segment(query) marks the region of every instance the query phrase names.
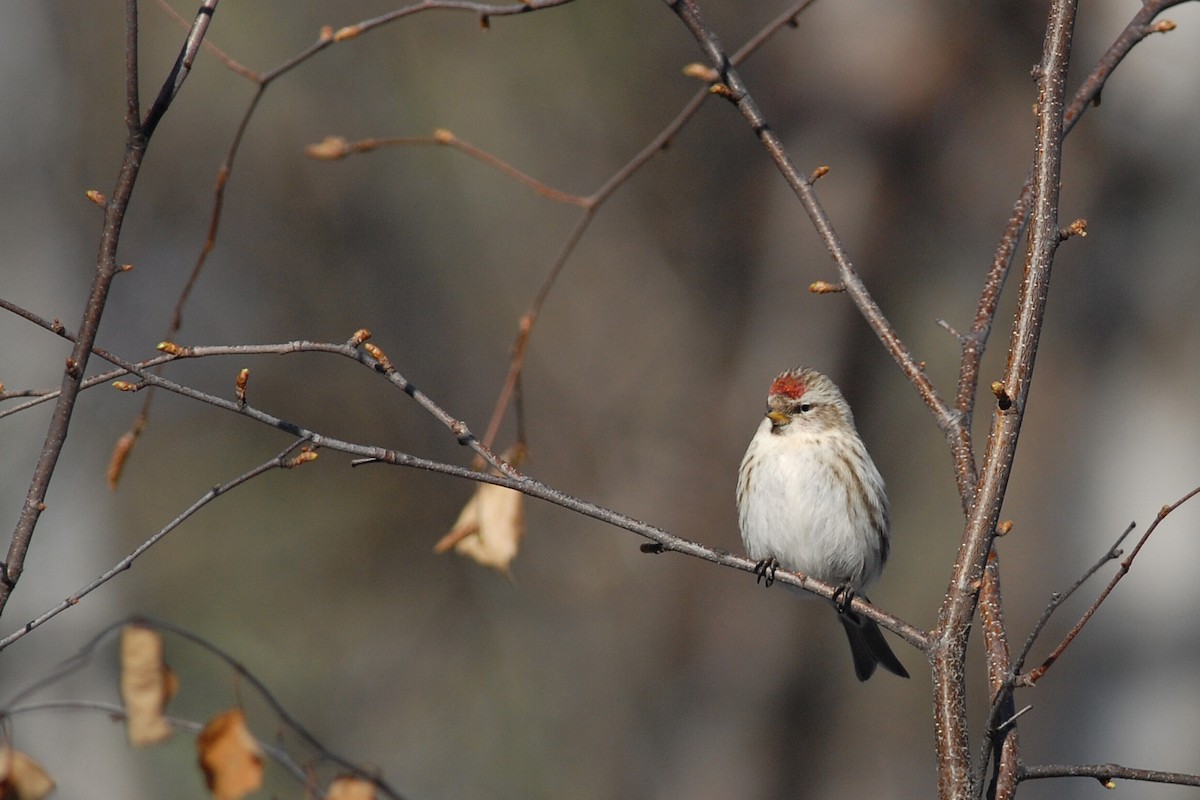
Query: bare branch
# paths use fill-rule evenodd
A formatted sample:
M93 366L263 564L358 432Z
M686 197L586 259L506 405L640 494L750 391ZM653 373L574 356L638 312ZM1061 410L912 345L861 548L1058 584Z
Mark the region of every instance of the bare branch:
M979 379L979 368L987 345L1001 293L1006 283L1016 249L1026 225L1031 204L1033 173L1031 168L1006 225L985 280L971 330L959 338L962 352L955 406L964 420L959 432L964 438L957 452L965 461L956 462L965 509L972 503L977 479L971 435L971 428ZM1100 93L1109 76L1136 44L1159 29L1151 22L1161 11L1188 0L1147 0L1141 7L1080 86L1063 115L1063 137L1067 136L1086 110L1099 102Z
M369 153L382 148L438 145L452 148L498 171L542 196L555 202L586 208L593 206L591 199L556 189L518 169L500 158L459 138L449 130L439 129L429 136L371 138L350 142L340 137L330 136L318 143L305 147L305 154L312 158L322 160L338 160L354 155Z
M322 29L314 43L269 71L259 73L246 68L213 46L216 57L230 70L256 84L256 90L243 115L216 178L213 203L207 235L187 280L176 301L171 320L163 337L167 341L173 340L181 327L183 311L217 241L226 189L242 141L260 101L271 83L337 42L345 41L393 21L424 11L445 10L465 11L476 14L484 21L493 16L509 16L566 4L574 0L544 0L500 5L452 0L425 0L370 20L343 27L335 32L329 25ZM206 0L190 30L187 43L173 74L184 66L189 70L201 40L209 17L218 0ZM147 392L142 407L127 432L120 437L117 445L124 459L128 458L148 420L154 392ZM167 80L159 97L160 101L172 86L170 97L174 96L183 80L181 76L177 81ZM182 21L167 5L170 15Z
M1103 566L1120 557L1124 552L1119 548L1135 527L1135 523L1130 523L1105 554L1098 560L1064 592L1053 594L1042 614L1028 636L1024 645L1013 663L1013 672L1019 673L1038 638L1054 612Z
M1016 684L1020 686L1031 686L1037 683L1049 668L1066 649L1121 580L1129 571L1135 558L1164 519L1186 502L1200 493L1200 485L1174 503L1161 508L1154 520L1126 558L1121 562L1120 567L1109 583L1069 632L1042 664L1017 679ZM1115 558L1119 551L1114 547L1107 560ZM1126 534L1132 529L1132 524Z
M1053 765L1023 766L1018 775L1018 781L1052 778L1071 777L1087 777L1096 779L1108 789L1116 788L1115 782L1117 778L1138 781L1190 786L1200 786L1200 775L1133 768L1111 763L1090 765Z
M359 458L358 464L377 462L417 468L480 482L501 485L643 536L656 544L655 552L678 552L753 574L756 562L673 535L667 531L562 492L521 473L480 444L464 423L452 416L393 369L384 369L380 363L357 348L365 339L361 331L344 344L298 341L269 345L245 345L180 347L174 344L167 348L179 354L167 359L239 355L283 355L306 352L325 352L351 358L379 373L419 403L423 408L447 427L463 445L471 448L502 474L497 475L455 465L446 464L376 446L354 443L327 436L274 416L246 403L218 397L165 379L151 369L163 362L159 358L148 364L135 364L105 351L96 353L150 385L244 416L280 430L320 448L346 453ZM928 633L859 599L854 600L853 609L885 626L920 650L929 647ZM779 572L780 580L831 600L838 588L799 574ZM0 639L0 649L8 642Z
M303 443L305 439L299 439L291 444L274 457L237 477L206 492L195 502L109 569L62 601L28 622L19 629L0 639L0 652L10 645L66 610L79 604L81 599L132 566L135 560L209 503L233 489L273 469L295 467L299 462L292 463L286 457Z
M694 95L670 123L631 159L611 176L593 193L587 197L584 212L570 232L528 308L518 322L518 331L512 348L508 372L497 399L483 441L491 448L519 381L523 368L526 349L542 308L568 260L602 205L656 155L665 150L711 95L710 91L702 90ZM800 0L765 26L730 57L734 66L749 58L776 33L786 26L794 25L798 16L816 0ZM518 416L517 427L523 430L524 422Z
M945 800L973 796L964 684L966 646L986 562L990 552L1024 414L1044 313L1054 255L1061 240L1058 235L1058 206L1062 140L1062 110L1076 8L1076 0L1056 0L1052 3L1039 75L1033 223L1003 388L1012 405L1006 410L997 409L983 462L983 468L939 619L932 659L935 676L935 724L939 772L939 796Z
M945 403L924 372L923 364L914 357L868 292L813 188L813 181L822 174L819 169L811 178L803 175L788 155L779 137L768 123L715 33L703 20L694 0L663 0L666 4L685 24L720 77L721 94L735 104L793 191L836 264L842 284L864 318L930 409L952 448L957 450L961 438L958 432L961 422L958 414Z
M88 666L100 645L127 625L138 625L174 635L199 647L223 662L237 674L242 682L250 686L286 727L317 753L321 759L372 783L388 797L400 800L402 796L372 770L363 767L333 752L320 742L279 700L262 679L229 653L198 634L168 622L142 616L135 616L118 621L100 631L76 653L56 666L45 676L24 687L0 708L0 723L19 714L48 710L102 710L118 719L124 719L126 712L122 706L80 701L52 701L17 705L24 700ZM266 751L304 785L308 786L312 777L310 764L303 767L282 747L259 741ZM179 729L197 733L204 727L201 723L175 718L167 718L168 723Z
M107 200L95 273L71 356L67 360L60 391L52 417L0 575L0 615L20 577L38 520L45 507L45 499L63 447L88 361L92 351L113 278L122 271L116 257L126 212L154 127L166 112L186 77L216 0L206 0L176 62L176 66L145 122L137 126L129 123L123 161L114 188ZM127 116L136 109L138 87L137 28L136 0L126 0L126 94Z
M1019 763L1019 750L1017 730L1014 726L1006 726L997 721L1000 715L1005 715L1011 720L1016 718L1010 685L1011 669L1007 630L1004 617L999 571L999 556L994 550L989 556L984 572L980 596L980 615L987 659L988 686L992 696L1004 699L995 703L986 728L974 778L978 798L983 796L984 777L990 758L995 758L995 768L987 796L995 800L1010 800L1015 794L1017 783L1016 776Z

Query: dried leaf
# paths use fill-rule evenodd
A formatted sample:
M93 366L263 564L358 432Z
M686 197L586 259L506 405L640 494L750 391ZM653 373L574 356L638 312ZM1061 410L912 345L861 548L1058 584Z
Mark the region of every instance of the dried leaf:
M165 707L178 688L178 680L163 660L163 642L161 634L149 628L131 624L121 630L120 661L121 667L120 688L122 700L126 710L127 732L132 746L146 746L159 743L169 738L174 731L163 716Z
M452 529L435 547L435 552L444 552L452 547L460 555L471 558L480 564L497 570L509 576L509 565L518 552L520 541L524 533L523 510L523 494L514 490L493 484L481 483L460 514Z
M55 787L54 781L35 760L23 753L12 749L7 746L0 746L0 800L41 800L49 795Z
M118 440L111 455L107 473L107 480L109 489L115 491L118 484L126 462L136 441L136 435L131 431L127 431Z
M369 781L351 776L344 776L336 779L332 782L324 800L376 800L375 785Z
M263 759L261 747L247 729L243 712L236 708L221 713L209 720L197 739L200 766L204 773L207 785L215 800L236 800L261 787L263 776Z

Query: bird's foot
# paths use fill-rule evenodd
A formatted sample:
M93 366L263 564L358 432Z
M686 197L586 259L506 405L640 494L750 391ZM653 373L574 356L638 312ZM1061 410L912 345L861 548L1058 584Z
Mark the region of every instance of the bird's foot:
M855 592L852 586L848 582L838 587L832 595L832 599L836 607L838 612L843 614L847 612L855 596Z
M765 587L770 587L774 582L777 569L779 565L777 560L773 557L769 557L758 562L753 572L757 575L756 583L763 581Z

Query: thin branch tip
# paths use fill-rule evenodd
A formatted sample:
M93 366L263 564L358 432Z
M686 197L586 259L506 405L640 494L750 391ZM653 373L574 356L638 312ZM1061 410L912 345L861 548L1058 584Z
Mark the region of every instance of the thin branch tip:
M1087 234L1087 219L1080 218L1075 220L1067 227L1059 231L1060 239L1064 241L1072 237L1077 236L1080 238L1086 238Z

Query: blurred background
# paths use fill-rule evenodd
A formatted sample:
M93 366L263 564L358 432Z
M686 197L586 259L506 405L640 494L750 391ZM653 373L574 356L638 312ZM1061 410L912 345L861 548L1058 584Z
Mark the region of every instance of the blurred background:
M384 466L349 469L349 459L327 451L303 469L265 475L205 508L114 581L0 655L0 692L11 697L118 618L144 612L188 628L235 654L330 749L376 769L409 798L931 797L935 783L929 671L915 650L895 643L913 678L856 682L841 630L825 607L692 558L640 554L638 537L536 501L526 503L527 535L510 580L457 556L431 554L474 488L461 480ZM590 194L659 132L700 86L680 69L701 57L693 39L661 2L580 2L481 26L469 13L424 12L327 49L270 85L250 123L228 187L219 240L183 317L182 344L342 341L367 326L401 373L480 434L487 424L523 314L579 215L446 148L389 149L333 163L306 159L303 146L324 139L428 135L443 127L562 191ZM775 373L801 363L827 372L842 386L890 490L894 556L871 598L916 626L933 627L963 526L948 450L929 413L843 295L809 295L812 280L836 280L833 264L789 190L732 106L711 100L672 143L605 205L568 262L532 335L525 374L530 474L556 487L715 547L741 552L732 497L737 468ZM999 545L1010 635L1021 643L1052 593L1071 584L1133 519L1143 531L1158 510L1200 483L1200 263L1200 103L1200 8L1187 3L1166 14L1179 28L1138 45L1067 142L1061 219L1087 218L1089 234L1060 248L1032 396L1003 516L1015 525ZM832 167L817 189L871 291L945 396L953 395L960 353L938 321L969 329L984 274L1031 160L1035 84L1047 4L826 1L780 32L742 70L761 107L801 168ZM91 279L102 217L83 192L111 190L124 146L122 5L8 0L0 8L0 296L75 329ZM1020 728L1025 763L1107 762L1200 773L1198 501L1168 518L1107 604L1026 702ZM281 432L163 393L117 492L105 488L107 457L143 399L99 387L83 394L22 579L0 627L5 635L104 571L211 488L270 458L289 441ZM136 268L116 281L98 341L131 360L151 357L209 227L214 180L255 88L205 52L150 145L118 256ZM251 368L250 401L269 412L330 435L466 465L469 453L406 396L345 359L308 355L177 363L168 377L229 397L237 370ZM63 710L15 718L7 733L59 780L59 796L206 797L187 734L156 750L131 752L120 725L97 713ZM207 38L250 69L269 71L335 28L397 8L393 2L271 2L220 5ZM258 736L272 741L283 728L224 665L176 638L166 652L183 685L170 711L197 720L244 700ZM7 313L0 316L0 379L9 390L57 387L67 344ZM53 404L0 419L0 519L14 527ZM1101 0L1080 9L1071 91L1141 5L1135 0ZM175 57L184 33L155 3L141 3L143 104L148 105ZM730 51L786 7L778 2L701 4ZM109 643L83 672L39 698L115 700L115 658ZM1113 571L1110 567L1055 617L1033 657L1045 656ZM1002 371L1018 276L1004 295L982 384ZM1026 783L1021 797L1096 797L1093 780ZM301 797L303 789L272 765L262 797ZM971 660L975 730L983 715L983 662L977 648ZM1143 784L1139 797L1171 798L1182 790ZM985 398L976 425L981 452L989 421Z

